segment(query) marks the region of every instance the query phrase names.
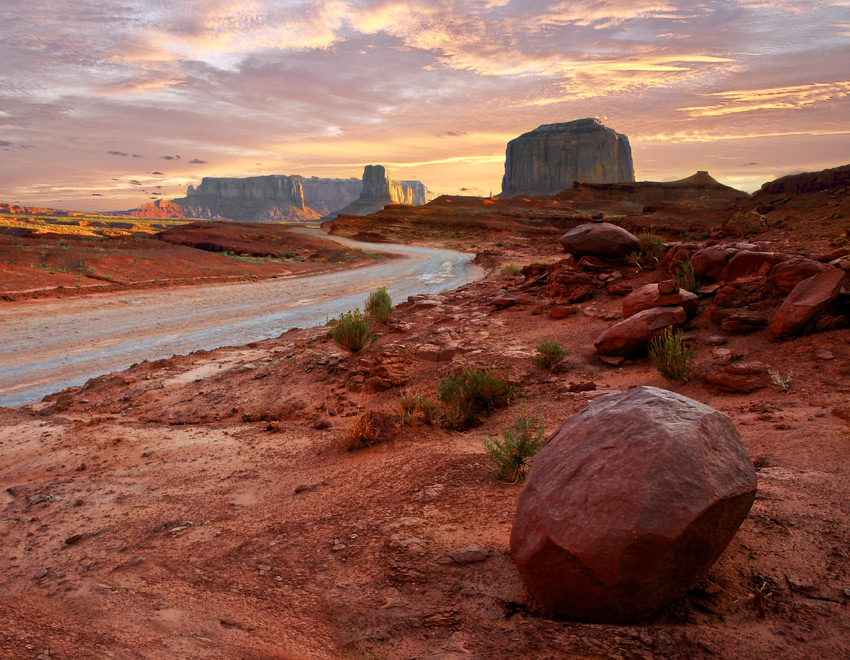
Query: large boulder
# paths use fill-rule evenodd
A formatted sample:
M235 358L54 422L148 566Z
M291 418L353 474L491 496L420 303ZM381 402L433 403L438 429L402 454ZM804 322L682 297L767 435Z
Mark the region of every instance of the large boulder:
M510 141L507 146L501 197L510 197L522 194L542 196L551 196L572 187L574 182L607 183L634 181L634 173L630 145L627 137L604 126L597 119L589 118L567 122L543 125Z
M717 245L703 248L694 253L689 259L695 275L699 277L707 277L713 280L719 279L722 271L731 258L736 254L737 250L731 247Z
M769 274L769 280L778 292L787 294L791 292L797 284L808 278L823 272L826 267L822 264L813 260L801 257L796 257L775 265L771 270Z
M724 550L751 509L756 493L757 477L749 456L729 416L679 394L651 387L639 387L625 392L601 397L562 424L536 458L520 495L510 539L511 552L527 588L544 607L569 618L600 623L632 623L647 617L683 595L701 578Z
M678 288L671 280L660 283L651 283L643 286L633 291L624 298L622 304L623 317L627 318L646 309L665 306L682 306L689 318L693 317L697 311L699 300L697 295L686 290Z
M598 354L602 356L627 357L643 352L651 340L662 333L664 329L670 326L680 326L686 323L687 317L685 310L680 306L672 307L657 307L644 310L618 322L601 333L594 342L594 346Z
M726 281L733 281L745 277L766 276L775 265L784 261L787 257L776 253L746 250L742 250L732 256L721 273L719 279Z
M565 251L578 257L586 255L607 259L622 259L631 253L639 250L640 245L638 239L628 231L616 225L605 222L597 222L579 225L562 236L560 243Z
M822 272L806 279L796 285L777 311L769 327L768 336L771 341L789 339L804 332L809 325L817 320L817 318L839 294L842 283L846 276L845 272L838 268L830 267Z

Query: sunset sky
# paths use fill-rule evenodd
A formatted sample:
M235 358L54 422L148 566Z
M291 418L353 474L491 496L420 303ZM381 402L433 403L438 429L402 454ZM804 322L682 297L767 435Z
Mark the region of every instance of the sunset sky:
M747 190L785 174L850 163L850 0L797 2L786 0L577 0L299 1L203 0L4 0L0 6L0 201L83 210L125 210L156 198L177 198L204 176L295 174L346 178L361 175L364 164L385 164L396 179L420 179L434 192L484 195L499 192L507 141L539 125L595 116L631 140L637 180L671 180L706 169L722 182Z

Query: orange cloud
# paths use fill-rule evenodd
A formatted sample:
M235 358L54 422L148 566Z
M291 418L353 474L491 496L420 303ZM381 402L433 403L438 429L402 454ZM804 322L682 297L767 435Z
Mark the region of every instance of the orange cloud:
M850 81L833 82L750 90L740 90L714 93L707 95L722 100L714 105L684 107L678 109L694 117L713 117L761 110L784 109L797 109L816 104L844 98L850 96Z

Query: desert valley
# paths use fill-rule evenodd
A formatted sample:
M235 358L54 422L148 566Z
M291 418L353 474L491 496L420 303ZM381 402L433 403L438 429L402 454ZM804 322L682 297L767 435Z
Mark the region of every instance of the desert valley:
M668 660L850 658L850 283L850 165L771 180L751 195L719 183L707 172L668 182L635 182L629 139L592 118L543 126L509 143L501 196L435 196L417 181L395 182L383 167L367 167L360 183L287 176L209 179L174 202L158 201L121 214L89 214L5 205L0 225L0 330L9 343L25 315L50 325L39 309L120 301L119 295L174 296L179 306L202 287L303 286L302 305L321 273L350 278L371 268L355 311L246 343L148 359L43 397L0 407L0 658L41 660L174 658L495 660L512 658ZM388 268L411 257L392 252L395 245L465 253L462 287L423 278L416 293L387 301ZM123 313L112 317L128 338L143 336ZM250 303L259 316L277 294L264 293Z

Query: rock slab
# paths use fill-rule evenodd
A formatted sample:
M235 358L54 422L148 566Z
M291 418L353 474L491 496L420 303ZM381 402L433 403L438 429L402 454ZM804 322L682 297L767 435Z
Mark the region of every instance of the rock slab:
M510 141L507 146L501 197L509 197L520 195L551 196L572 187L575 182L605 183L634 182L634 171L630 146L628 138L603 125L598 119L586 118L568 122L543 125Z
M771 341L789 339L805 331L839 294L845 274L841 269L830 267L822 272L806 279L797 284L777 311L769 327L768 336Z
M520 495L510 539L511 554L528 589L545 608L573 619L604 623L630 623L640 621L683 595L701 578L724 550L747 515L756 495L757 477L749 456L730 418L705 405L669 391L651 387L638 387L630 391L601 397L562 424L536 458Z
M594 342L594 346L598 354L602 356L617 356L628 357L644 351L652 339L660 334L666 327L684 325L687 319L687 315L682 305L672 307L656 307L641 311L613 325L601 333Z

